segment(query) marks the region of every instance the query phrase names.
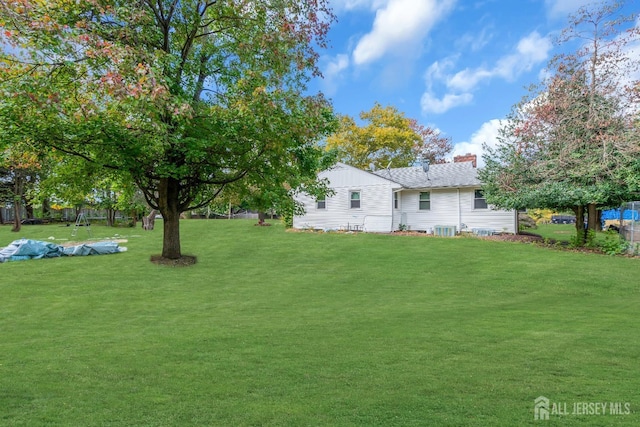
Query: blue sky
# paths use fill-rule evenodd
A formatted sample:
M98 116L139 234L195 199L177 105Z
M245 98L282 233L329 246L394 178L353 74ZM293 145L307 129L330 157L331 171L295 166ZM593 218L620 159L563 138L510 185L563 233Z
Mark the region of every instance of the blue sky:
M566 25L568 14L593 1L577 0L331 0L338 19L330 31L331 49L321 52L321 69L325 79L313 81L313 89L323 91L333 102L336 112L357 118L360 112L369 110L376 101L383 105L391 105L422 124L436 128L451 138L455 146L453 154L481 153L483 141L494 145L500 121L527 92L526 87L539 81L549 60L558 50L552 41Z

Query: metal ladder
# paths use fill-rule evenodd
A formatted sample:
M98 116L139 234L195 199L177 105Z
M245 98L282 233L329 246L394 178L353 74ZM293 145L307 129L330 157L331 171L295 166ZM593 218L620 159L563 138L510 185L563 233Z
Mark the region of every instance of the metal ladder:
M76 220L75 225L72 231L72 237L75 237L77 235L78 229L80 226L84 226L88 233L89 237L92 237L92 233L91 231L90 224L87 219L85 214L82 212L77 216Z

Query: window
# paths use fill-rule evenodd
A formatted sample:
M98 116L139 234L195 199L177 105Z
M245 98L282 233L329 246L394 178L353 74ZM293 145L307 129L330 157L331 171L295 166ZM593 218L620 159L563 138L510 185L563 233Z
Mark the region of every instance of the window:
M324 197L320 198L319 197L316 201L317 205L317 209L326 209L326 198Z
M430 210L430 192L420 192L419 201L419 209L422 210Z
M350 193L350 208L353 209L359 209L361 205L360 204L360 192L358 191L353 191L351 192Z
M488 207L487 203L482 190L475 190L474 201L474 209L487 209Z
M399 194L400 193L396 192L394 194L393 205L394 203L394 209L398 209L399 207Z

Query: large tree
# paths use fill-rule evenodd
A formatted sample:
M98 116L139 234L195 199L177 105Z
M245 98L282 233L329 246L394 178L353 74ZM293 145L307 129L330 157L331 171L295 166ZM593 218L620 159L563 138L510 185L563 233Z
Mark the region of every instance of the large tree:
M370 110L360 113L360 119L365 123L360 127L353 118L347 115L340 116L340 125L337 131L327 138L327 148L336 150L339 160L356 167L366 169L371 167L375 169L386 168L391 162L395 168L408 166L423 158L435 163L444 162L444 156L452 150L451 139L441 135L439 131L419 124L416 120L408 118L394 107L388 106L384 107L377 103Z
M181 258L179 226L180 212L208 204L227 184L243 181L243 185L261 188L312 186L322 153L316 143L331 129L333 118L330 104L320 95L305 95L307 81L318 74L316 49L325 47L325 36L333 16L325 0L96 0L52 1L19 0L0 3L0 23L5 43L12 45L0 56L0 89L8 101L0 104L0 138L25 134L41 148L73 155L131 177L143 192L149 205L159 210L164 220L163 258Z
M4 148L0 153L0 179L4 195L9 197L7 201L11 204L13 212L13 224L12 231L17 232L21 231L22 210L27 209L27 218L33 218L32 200L35 187L40 178L40 172L42 168L42 160L38 154L31 149L30 144L24 141L18 141Z
M638 66L626 53L625 46L638 39L637 28L621 31L619 26L627 21L619 13L621 5L617 3L583 7L571 19L570 24L560 41L580 40L581 44L576 52L557 56L550 63L551 76L540 86L536 87L513 110L501 129L500 144L494 149L488 149L485 157L486 167L480 172L488 202L504 208L535 208L572 209L576 214L577 243L584 243L586 232L583 226L585 213L589 213L588 229L597 230L597 208L617 205L634 196L640 188L637 179L629 179L640 174L640 147L634 122L633 82L628 78Z

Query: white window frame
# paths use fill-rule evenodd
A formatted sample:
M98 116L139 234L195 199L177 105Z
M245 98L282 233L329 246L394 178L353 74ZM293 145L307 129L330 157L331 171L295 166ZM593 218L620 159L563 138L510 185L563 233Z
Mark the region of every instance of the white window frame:
M473 209L476 210L484 210L489 209L489 207L487 203L482 190L480 189L476 189L475 191L474 189ZM480 202L485 206L478 207L478 202ZM478 197L478 192L480 192L482 196L483 197Z
M393 208L397 210L400 207L399 192L393 192Z
M350 190L349 193L349 208L352 209L361 209L362 203L362 194L361 190ZM358 195L358 200L357 198L358 206L356 207L353 206L353 202L357 200L353 199L353 195L357 193Z
M419 192L418 197L418 210L421 211L430 211L431 209L431 199L430 201L431 192L429 191L422 191L424 192ZM428 202L428 208L422 208L422 203L424 202ZM428 200L422 200L422 196L423 194L427 194L428 196Z
M316 209L319 210L326 210L326 195L325 197L316 199ZM322 203L322 207L321 205Z

